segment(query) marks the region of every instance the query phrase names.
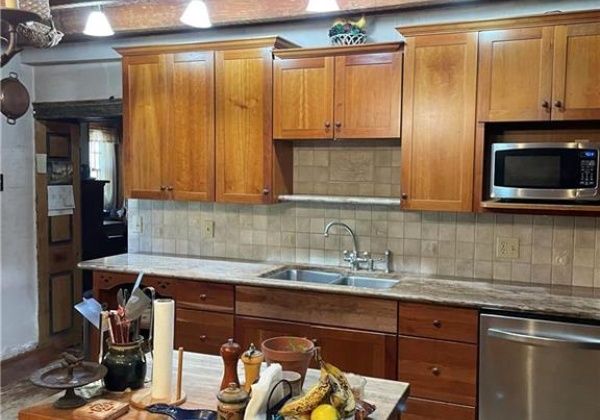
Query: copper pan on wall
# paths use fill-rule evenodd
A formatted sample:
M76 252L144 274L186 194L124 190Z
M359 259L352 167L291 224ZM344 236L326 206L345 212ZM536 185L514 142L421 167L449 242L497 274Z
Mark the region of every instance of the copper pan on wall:
M0 81L1 113L7 117L8 124L12 125L16 124L16 120L25 114L29 108L30 102L29 94L26 87L20 82L16 73L12 72L8 76Z

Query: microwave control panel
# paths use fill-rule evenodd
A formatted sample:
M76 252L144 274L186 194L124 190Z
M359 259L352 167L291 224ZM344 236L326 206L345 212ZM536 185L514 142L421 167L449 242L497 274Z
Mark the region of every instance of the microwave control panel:
M579 186L584 187L596 187L598 152L595 150L585 150L580 152L580 173Z

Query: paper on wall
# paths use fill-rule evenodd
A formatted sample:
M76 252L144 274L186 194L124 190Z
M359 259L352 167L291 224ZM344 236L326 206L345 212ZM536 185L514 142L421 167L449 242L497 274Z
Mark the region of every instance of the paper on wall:
M54 185L47 187L48 191L48 216L55 216L69 214L73 214L73 210L75 207L73 191L73 185Z

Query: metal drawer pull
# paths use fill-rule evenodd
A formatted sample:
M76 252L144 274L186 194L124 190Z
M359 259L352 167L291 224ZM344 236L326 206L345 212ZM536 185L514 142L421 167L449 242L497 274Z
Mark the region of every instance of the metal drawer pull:
M440 328L442 324L440 320L436 319L433 322L433 326L437 328Z
M432 374L436 376L439 376L441 373L440 369L437 367L433 367L431 370Z
M487 334L491 337L535 346L575 348L579 349L600 350L600 341L596 340L576 340L565 338L548 337L540 336L536 336L494 329L488 329Z
M199 298L201 299L199 300L205 301L207 299L207 295L205 294L200 294Z
M205 341L207 338L207 336L205 335L200 335L199 337L201 341Z

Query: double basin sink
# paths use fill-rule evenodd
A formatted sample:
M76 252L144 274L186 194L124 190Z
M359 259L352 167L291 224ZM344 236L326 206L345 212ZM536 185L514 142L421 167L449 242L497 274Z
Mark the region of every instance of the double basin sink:
M316 269L291 268L287 267L280 270L262 275L263 278L275 279L300 282L305 283L348 286L378 289L387 289L392 287L398 283L398 280L387 279L356 275L346 275L342 273L335 272Z

